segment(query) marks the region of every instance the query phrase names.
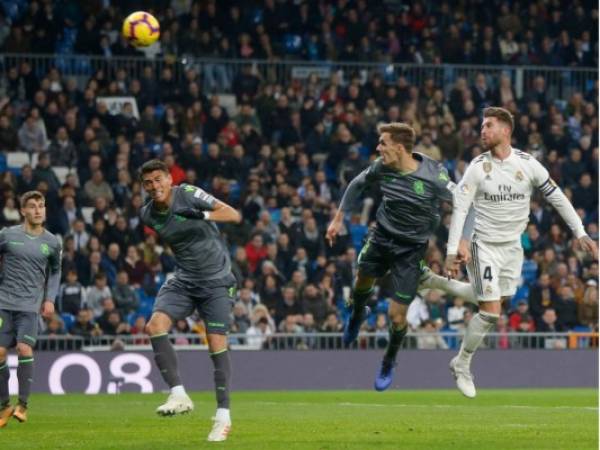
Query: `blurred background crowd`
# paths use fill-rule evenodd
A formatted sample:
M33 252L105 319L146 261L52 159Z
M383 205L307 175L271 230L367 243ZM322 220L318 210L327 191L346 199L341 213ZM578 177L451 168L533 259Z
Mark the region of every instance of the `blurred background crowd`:
M46 0L5 4L0 9L0 47L4 53L92 54L107 60L117 56L144 57L119 37L120 22L126 13L142 7L153 12L161 22L162 40L145 55L159 58L161 65L148 58L137 73L108 64L90 67L86 75L67 76L58 64L40 67L27 58L4 55L0 86L0 224L5 227L19 222L18 195L35 188L47 195L48 229L64 239L63 279L55 318L44 325L47 335L93 336L140 334L140 342L156 293L176 264L172 252L140 221L138 211L146 200L136 172L151 157L165 160L175 183L195 184L243 212L243 223L220 227L230 249L239 288L233 311L233 332L249 336L240 342L253 346L269 345L268 335L278 332L340 332L362 241L375 215L379 193L373 190L347 219L341 237L332 248L323 241L326 227L348 182L375 158L377 122L403 121L416 128L417 150L443 163L458 182L472 158L483 152L478 136L481 109L490 105L507 107L515 116L514 145L539 159L571 200L592 238L598 241L598 81L564 91L558 99L543 71L518 93L513 72L454 74L451 83L440 83L431 75L416 80L399 70L390 74L371 68L321 77L314 74L282 83L259 72L252 60L320 60L400 63L445 63L598 67L598 6L587 1L485 2L480 0L403 2L331 1L169 1L108 3ZM529 226L521 238L526 254L522 285L497 326L499 332L598 330L598 262L586 258L557 214L535 194ZM409 309L410 328L432 334L416 343L421 348L440 348L451 344L436 334L440 330L460 333L470 318L472 307L437 290L422 291ZM427 253L427 263L438 274L441 270L451 213L450 205L443 205L442 220ZM386 337L386 280L372 298L373 313L365 327ZM126 96L135 98L139 117L129 102L115 115L99 97ZM233 70L224 61L201 65L184 65L185 56L247 60ZM205 333L201 320L195 317L174 324L175 333ZM27 154L27 160L18 168L6 166L11 154ZM292 345L311 346L305 339Z

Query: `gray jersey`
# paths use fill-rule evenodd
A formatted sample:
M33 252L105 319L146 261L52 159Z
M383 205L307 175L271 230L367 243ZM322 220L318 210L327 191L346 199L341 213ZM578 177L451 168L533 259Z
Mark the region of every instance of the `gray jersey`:
M26 233L22 224L0 230L0 254L2 254L2 272L0 280L0 309L34 312L39 312L42 301L47 299L54 302L59 289L61 272L62 244L56 236L46 230L39 236L33 236Z
M378 226L390 235L399 240L406 242L425 243L436 229L440 220L440 201L452 202L452 191L455 185L449 179L446 169L439 163L419 153L413 153L413 158L419 161L419 167L414 172L403 174L392 168L384 166L381 157L377 159L351 182L346 191L341 203L342 210L347 211L351 205L367 186L378 186L382 194L382 200L378 208L376 216Z
M212 211L217 200L201 189L190 185L184 185L172 187L172 204L168 211L161 213L154 209L152 200L142 207L140 214L143 222L155 230L164 242L170 246L174 253L177 264L176 275L177 279L191 285L199 285L204 281L222 278L231 273L231 264L227 248L221 237L217 226L212 222L201 219L203 211Z

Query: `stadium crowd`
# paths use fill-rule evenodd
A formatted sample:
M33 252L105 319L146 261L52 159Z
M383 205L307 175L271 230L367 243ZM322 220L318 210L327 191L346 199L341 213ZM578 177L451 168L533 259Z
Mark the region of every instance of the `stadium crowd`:
M122 19L131 11L143 8L154 13L161 22L161 42L151 51L166 56L183 55L200 57L321 60L488 64L503 64L598 67L598 7L596 2L585 0L570 2L560 0L528 2L465 0L460 1L372 2L365 0L322 0L316 1L266 0L262 2L166 0L112 2L92 2L39 0L33 1L15 0L0 21L0 46L5 52L66 53L74 52L109 56L136 53L119 37Z
M374 71L364 83L358 75L343 80L337 73L325 81L313 76L283 85L262 80L249 64L230 80L238 104L231 115L218 96L206 91L206 73L187 67L183 82L175 81L169 64L158 70L150 63L136 79L123 70L99 70L82 83L54 68L38 74L28 62L7 66L0 79L0 150L4 156L22 150L38 163L1 173L0 224L5 227L19 222L18 195L35 188L47 195L48 229L64 237L63 282L57 302L58 315L46 324L44 334L84 336L139 334L139 342L148 342L142 333L156 293L176 264L172 254L140 220L138 213L146 199L136 172L143 162L156 157L166 161L175 182L197 185L243 212L243 223L220 227L230 247L239 289L233 311L233 332L247 334L246 345L269 345L268 335L277 332L340 332L360 246L378 205L378 192L370 192L345 224L345 231L333 247L326 246L323 234L347 183L375 158L376 124L381 121L404 121L416 128L417 150L443 163L457 182L471 159L483 151L478 138L481 108L489 105L506 106L516 116L513 145L538 157L571 200L593 239L598 240L598 84L558 102L549 94L545 77L540 74L519 98L507 74L495 80L481 72L471 79L458 77L452 86L438 86L432 77L417 86L401 74L393 82ZM566 9L566 2L502 3L494 16L477 1L414 3L410 9L375 11L364 1L317 2L311 9L306 1L287 9L284 2L266 0L258 17L238 2L195 2L183 11L176 0L159 15L163 28L161 53L275 58L287 53L286 34L303 31L297 57L364 61L386 56L398 61L572 65L593 65L597 49L597 9L583 15L584 1ZM531 220L522 238L526 256L522 285L498 325L498 332L598 330L598 261L590 261L580 252L562 220L537 196L533 198ZM65 23L79 28L74 50L81 53L130 54L127 44L115 37L119 16L114 8L103 9L92 18L74 1L58 15L51 2L32 2L22 17L10 23L8 14L0 23L0 46L5 52L53 51ZM410 328L432 334L417 341L419 348L440 348L448 344L436 334L438 330L462 331L473 310L459 298L448 298L438 290L423 291L409 309ZM440 274L451 215L450 205L444 205L442 220L428 251L427 264ZM386 337L386 280L373 297L374 312L365 327ZM137 119L129 103L115 116L97 96L124 95L135 97L141 115ZM204 333L202 322L193 317L175 324L174 333ZM61 182L54 167L72 169ZM228 53L222 53L224 41L230 41Z

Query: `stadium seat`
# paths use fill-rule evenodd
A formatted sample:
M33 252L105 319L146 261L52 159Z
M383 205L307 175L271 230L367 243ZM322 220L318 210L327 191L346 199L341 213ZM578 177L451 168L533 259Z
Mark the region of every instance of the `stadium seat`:
M363 245L363 241L368 231L368 227L366 225L354 224L350 224L350 232L352 240L353 245L358 253Z
M61 185L65 183L67 175L72 171L68 167L60 166L54 166L52 168L58 179Z
M20 171L23 166L30 163L30 155L26 152L8 152L7 157L6 164L9 169L17 169Z
M83 218L86 223L91 225L92 223L92 216L95 209L94 207L82 207L81 210Z
M72 314L68 313L61 313L60 316L64 324L64 328L66 332L67 331L70 330L73 325L75 321L75 317Z

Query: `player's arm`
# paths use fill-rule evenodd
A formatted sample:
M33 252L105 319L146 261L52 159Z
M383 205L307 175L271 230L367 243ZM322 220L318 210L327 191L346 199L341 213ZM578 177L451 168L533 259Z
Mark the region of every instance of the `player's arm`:
M345 214L351 210L361 196L367 186L369 186L373 179L375 171L379 163L377 161L364 170L349 183L341 199L339 207L336 211L334 216L326 232L326 239L329 243L332 246L341 228Z
M477 191L477 178L476 165L471 164L465 173L463 177L453 192L453 211L449 233L447 248L447 256L445 266L447 273L451 276L456 276L461 262L465 262L468 258L468 254L465 254L466 247L464 238L465 232L471 234L474 220L474 214L471 210L471 216L468 223L467 218ZM465 230L465 224L467 221L467 229Z
M469 242L473 233L475 218L475 212L473 206L471 205L468 210L462 231L462 235L456 252L457 256L456 262L461 263L468 263L471 257L469 249ZM438 166L439 171L438 182L439 191L438 192L439 198L444 201L454 204L454 193L457 187L456 183L449 179L447 170L440 164Z
M54 305L59 289L61 276L62 254L62 245L59 239L57 237L57 242L55 247L49 257L49 272L46 290L46 297L43 302L41 312L43 317L50 318L54 313Z
M580 218L572 205L562 191L550 177L548 172L537 160L533 160L534 173L533 180L534 184L543 194L547 202L551 204L567 224L578 241L582 249L591 254L594 259L598 259L598 249L597 245L587 234Z
M192 205L194 216L215 222L231 222L238 223L242 220L239 212L229 205L217 199L200 188L187 185L182 187L186 195Z

